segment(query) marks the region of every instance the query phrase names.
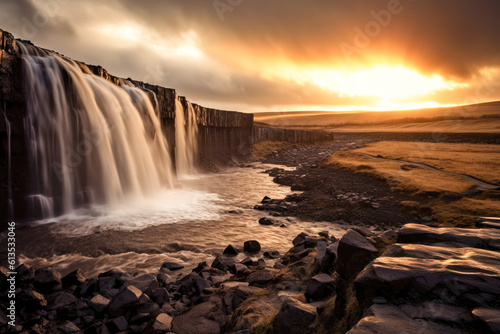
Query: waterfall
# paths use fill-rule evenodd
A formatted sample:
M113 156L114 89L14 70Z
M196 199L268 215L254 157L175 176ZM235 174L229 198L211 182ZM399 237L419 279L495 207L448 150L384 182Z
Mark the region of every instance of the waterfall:
M120 87L92 74L88 68L69 59L18 42L23 63L24 89L26 100L25 130L27 139L33 187L30 199L38 217L44 218L68 213L77 208L87 205L99 204L114 205L129 199L153 195L165 187L172 187L174 179L168 144L160 123L159 113L145 91L122 82Z
M7 156L7 183L8 188L7 219L11 221L14 217L14 209L12 195L12 173L11 164L12 166L11 158L12 154L11 153L11 125L6 113L6 103L7 102L3 101L3 113L5 121L7 136L7 145L8 149Z
M191 103L187 101L187 110L185 110L181 102L177 98L175 102L176 110L175 122L176 134L176 146L175 150L176 158L176 166L178 177L184 177L196 173L196 160L198 152L198 144L197 140L198 128L195 111Z

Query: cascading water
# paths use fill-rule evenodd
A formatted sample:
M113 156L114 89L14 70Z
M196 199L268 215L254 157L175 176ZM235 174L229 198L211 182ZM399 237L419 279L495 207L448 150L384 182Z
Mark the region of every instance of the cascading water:
M6 104L4 100L3 109L3 113L5 121L7 136L7 144L8 150L7 155L7 161L8 165L7 170L8 194L7 213L7 219L12 220L14 217L14 206L12 196L12 172L11 167L12 163L11 158L12 154L11 153L11 126L6 113Z
M27 135L30 163L33 173L33 192L31 198L35 214L39 219L64 214L84 205L101 204L111 205L136 197L143 197L157 193L164 187L172 187L174 178L167 140L162 131L159 116L146 92L125 82L119 87L99 77L92 75L88 68L73 61L18 42L22 55L26 101L25 131Z
M196 173L196 159L198 152L198 144L197 140L198 128L195 111L191 103L187 101L187 110L185 110L181 102L177 98L175 103L176 109L175 125L176 131L176 147L175 151L176 157L176 163L177 175L182 178Z

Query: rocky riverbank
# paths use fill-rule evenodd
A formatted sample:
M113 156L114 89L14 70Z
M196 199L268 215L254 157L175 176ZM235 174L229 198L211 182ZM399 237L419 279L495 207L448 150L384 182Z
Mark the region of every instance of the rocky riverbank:
M338 241L326 231L315 236L302 233L291 241L292 248L285 254L262 249L258 241L250 240L241 245L228 245L211 264L203 262L189 274L176 274L183 266L170 262L164 263L158 272L134 277L120 271L112 270L88 279L80 269L63 277L56 271L46 268L36 270L24 264L17 267L16 296L16 328L8 327L9 315L0 311L1 333L221 333L365 333L399 333L403 331L414 333L498 333L500 329L500 256L500 230L489 228L478 229L434 228L418 224L407 224L398 232L391 230L377 232L361 227L351 229ZM6 269L1 267L2 310L8 310L7 292L10 286ZM236 260L239 253L246 255L242 261Z

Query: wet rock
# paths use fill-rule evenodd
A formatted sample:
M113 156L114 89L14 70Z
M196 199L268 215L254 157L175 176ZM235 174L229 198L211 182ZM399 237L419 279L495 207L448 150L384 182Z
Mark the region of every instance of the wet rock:
M265 204L266 203L270 203L271 199L270 197L266 196L262 199L261 203Z
M86 279L85 275L81 269L77 269L63 277L61 281L62 281L63 286L68 287L74 285L79 286L83 284L86 280Z
M389 334L412 333L417 333L424 332L430 334L458 334L462 332L454 328L440 325L432 322L420 320L414 320L404 313L401 309L396 306L387 304L375 304L369 308L355 327L348 332L348 334L372 334L380 333Z
M230 256L234 255L238 255L238 251L231 245L228 245L223 252L223 255L227 255Z
M236 275L238 276L242 276L249 270L248 267L240 263L236 263L234 266L234 270Z
M221 327L225 324L226 316L223 311L222 299L213 295L208 301L195 306L187 312L176 317L174 319L172 323L172 330L177 333L181 334L186 333L193 333L216 334L221 333Z
M78 298L77 298L71 294L66 292L63 292L59 294L50 306L50 309L58 309L69 306L69 305L74 304L78 302Z
M170 332L172 328L172 322L173 318L165 313L160 313L160 314L150 321L144 331L145 334L161 334L166 332Z
M59 330L64 333L71 334L81 333L80 329L73 323L69 321L67 321L65 322L59 326L58 327Z
M262 289L257 287L251 286L239 286L234 289L234 293L232 297L231 304L233 310L237 308L246 300L253 295L257 293L262 291Z
M327 239L329 238L329 232L327 231L322 231L318 233L318 235Z
M44 269L39 269L35 271L34 286L40 291L44 292L48 291L52 289L56 289L61 287L61 274L57 271L50 268L42 268Z
M407 295L410 290L414 299L419 296L422 301L432 294L449 298L462 305L485 306L500 296L500 259L497 252L482 249L443 247L423 245L403 244L394 244L382 256L376 259L365 268L356 278L355 282L358 298L363 305L367 305L375 296L383 297L390 301Z
M261 225L265 225L269 226L270 225L274 225L274 224L273 220L270 219L266 217L264 217L259 219L259 224Z
M22 282L27 281L34 279L35 275L35 273L34 269L30 266L26 264L20 264L16 269L17 274L17 278Z
M500 229L500 218L494 217L481 217L483 218L479 218L476 223L476 227L483 228L487 228Z
M133 324L141 324L150 320L149 314L147 313L137 313L137 314L133 316L130 320L130 323Z
M160 287L160 285L155 275L149 274L146 274L139 276L131 280L126 283L128 285L132 285L140 290L144 293L149 294L155 289Z
M248 266L252 266L253 264L253 260L249 257L247 257L243 259L240 263L248 267Z
M138 305L140 297L142 296L142 292L135 287L130 285L125 287L112 299L108 305L108 312L112 315L119 315L127 309Z
M496 309L478 308L477 308L472 311L473 316L475 317L485 324L488 329L493 333L500 333L500 310Z
M314 322L317 314L316 312L316 308L310 305L302 303L289 297L283 304L279 312L276 316L273 322L273 329L275 334L301 334L316 333L314 326Z
M47 301L44 296L36 291L32 290L27 290L29 291L22 291L19 297L19 298L22 303L22 305L28 309L33 310L38 310L48 305Z
M275 251L271 251L269 252L267 251L263 253L263 256L268 258L271 259L275 259L279 258L279 252Z
M98 283L99 283L98 279L93 278L93 279L86 280L81 286L78 291L81 296L91 296L93 293L98 291Z
M220 270L224 272L226 272L230 270L230 267L234 266L234 260L231 259L226 257L221 256L217 256L214 260L211 266L212 267Z
M180 264L172 262L166 262L162 264L162 268L165 268L170 270L173 271L179 270L184 268L184 266Z
M98 294L99 295L96 295L88 302L89 306L97 312L100 313L104 311L107 307L110 301L110 300Z
M326 298L332 295L335 291L335 281L330 275L326 274L320 274L313 277L309 280L305 294L306 299L309 301L321 300Z
M261 269L263 270L258 270L254 272L247 277L247 281L250 285L259 284L264 284L268 283L273 280L275 276L275 272L268 269Z
M336 271L343 277L349 280L354 279L359 272L372 260L378 252L377 248L363 236L354 230L349 230L339 241Z
M445 245L448 247L470 247L496 250L500 252L500 230L496 229L487 229L443 228L434 228L419 224L405 224L398 234L398 243L416 243L428 245Z
M303 232L302 232L294 238L292 242L294 246L296 246L303 242L309 235L307 233Z
M252 240L244 242L244 251L250 253L255 253L260 251L261 250L261 246L259 242L255 240Z
M109 290L114 288L116 284L116 281L114 277L108 276L110 277L102 277L98 278L98 290L102 292L103 291Z
M128 327L128 323L124 316L121 316L116 318L109 320L111 321L106 322L106 325L111 332L115 333L125 331Z
M332 271L336 264L336 253L333 247L328 247L328 243L323 240L318 242L317 247L317 252L314 261L314 273L327 272Z
M180 282L180 286L178 291L183 292L190 292L195 294L200 295L204 289L208 288L210 285L206 280L197 274L193 273L191 273L183 278Z
M150 297L153 301L159 305L163 305L165 303L170 301L169 295L167 289L163 288L156 288L151 292Z

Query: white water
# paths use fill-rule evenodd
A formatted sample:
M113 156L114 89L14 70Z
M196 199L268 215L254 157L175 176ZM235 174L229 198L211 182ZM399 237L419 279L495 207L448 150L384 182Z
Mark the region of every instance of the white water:
M198 126L196 120L196 115L191 103L187 101L187 109L186 111L181 103L177 98L175 103L176 109L175 125L176 131L176 147L175 151L176 157L176 167L178 178L185 178L196 173L196 158L198 151L197 135L198 131Z
M25 120L25 126L34 185L31 198L37 216L43 218L66 214L85 205L103 205L114 207L124 203L161 193L162 189L172 187L174 180L173 168L169 154L168 144L160 124L159 113L154 108L146 92L134 87L123 85L119 87L99 77L92 75L88 69L71 60L18 43L22 53L27 114Z
M12 220L14 217L14 205L12 197L12 181L11 162L12 164L11 158L12 154L11 153L11 125L6 113L6 103L4 100L3 111L7 134L7 139L8 155L7 160L8 158L7 165L8 163L7 172L8 192L7 215L7 219Z

